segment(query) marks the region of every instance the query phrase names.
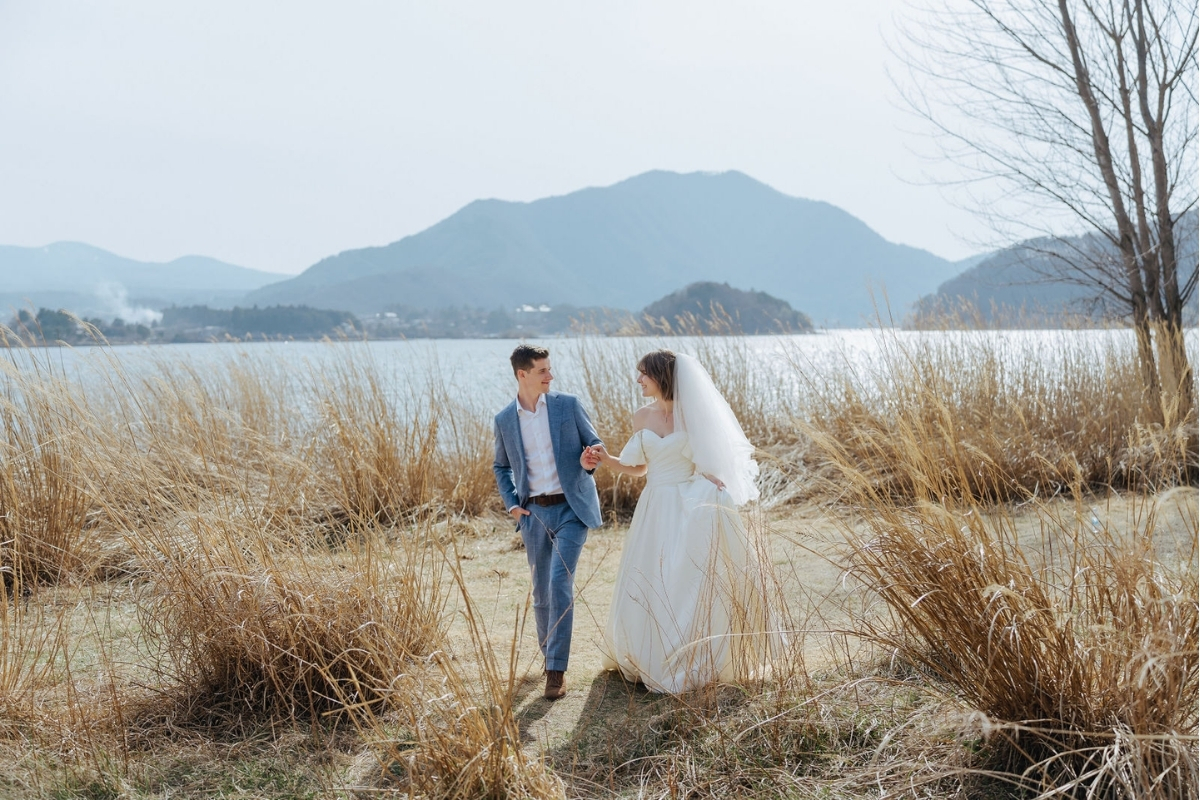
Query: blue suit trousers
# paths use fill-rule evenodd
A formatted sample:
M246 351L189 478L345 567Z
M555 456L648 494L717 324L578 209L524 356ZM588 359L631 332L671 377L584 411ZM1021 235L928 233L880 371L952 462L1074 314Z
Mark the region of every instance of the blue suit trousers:
M519 519L519 526L531 571L533 590L533 602L539 645L545 660L545 670L567 670L572 634L574 602L574 577L579 556L588 534L588 529L566 502L544 507L529 503L526 507L530 514Z

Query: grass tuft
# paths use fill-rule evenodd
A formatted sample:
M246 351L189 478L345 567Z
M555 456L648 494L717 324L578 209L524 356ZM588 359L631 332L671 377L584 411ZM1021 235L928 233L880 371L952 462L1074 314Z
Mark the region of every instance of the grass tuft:
M877 354L850 358L833 375L812 373L801 359L794 362L806 385L810 406L802 427L815 439L811 460L819 469L852 466L857 476L870 482L878 499L886 502L972 500L993 504L1055 494L1118 489L1152 492L1197 480L1197 417L1195 409L1165 425L1151 422L1156 417L1142 391L1132 342L1103 337L1092 342L1046 334L1037 337L963 331L935 335L877 333Z
M983 765L1036 792L1111 791L1122 797L1173 797L1195 795L1197 708L1200 698L1196 541L1170 542L1157 535L1153 509L1123 534L1098 518L1097 512L1077 501L1072 512L1037 503L1038 531L1020 531L1009 509L989 509L974 501L898 504L880 490L873 477L848 460L842 463L841 479L866 521L864 532L847 527L855 575L884 601L889 613L883 620L860 619L864 634L947 686L970 707L983 713L990 757ZM930 462L926 454L916 452L898 469L917 472ZM912 475L913 484L930 478Z
M8 591L19 585L52 584L85 574L94 561L98 543L88 522L95 500L85 488L81 472L87 462L88 413L65 388L62 377L49 359L19 351L10 362L0 361L0 574ZM23 357L28 363L18 364Z
M177 701L206 720L221 724L257 716L315 718L334 712L366 713L387 698L394 678L407 670L412 660L426 656L440 644L446 627L440 561L430 557L430 550L409 536L390 546L381 540L369 540L353 551L338 553L318 550L277 553L251 530L227 529L196 518L182 536L152 540L142 547L142 558L153 564L140 610L144 632Z

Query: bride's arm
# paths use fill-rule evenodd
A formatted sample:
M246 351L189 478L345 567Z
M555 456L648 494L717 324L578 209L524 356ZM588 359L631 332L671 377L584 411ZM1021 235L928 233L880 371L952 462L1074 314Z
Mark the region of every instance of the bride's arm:
M617 457L612 455L607 452L603 444L599 444L590 448L591 452L598 456L602 465L616 472L635 477L640 477L646 474L647 468L645 464L634 466L630 466L622 463Z

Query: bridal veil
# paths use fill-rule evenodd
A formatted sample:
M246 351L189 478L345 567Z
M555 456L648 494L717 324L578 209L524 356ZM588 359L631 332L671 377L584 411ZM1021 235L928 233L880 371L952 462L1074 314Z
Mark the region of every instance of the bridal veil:
M748 440L730 406L717 389L708 373L696 358L683 354L676 354L675 370L674 425L676 431L686 429L694 463L698 472L713 476L721 481L734 504L739 506L757 498L760 494L755 482L759 469L753 457L754 448Z

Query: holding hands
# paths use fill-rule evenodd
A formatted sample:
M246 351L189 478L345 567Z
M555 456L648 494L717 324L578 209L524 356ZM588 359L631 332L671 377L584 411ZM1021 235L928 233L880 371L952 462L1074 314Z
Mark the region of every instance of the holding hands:
M593 471L598 465L603 465L612 470L619 473L636 477L644 476L646 472L646 465L631 466L624 464L616 457L607 452L603 443L584 448L580 461L585 468Z
M603 464L616 471L635 476L645 475L646 465L628 466L619 462L616 458L609 454L603 444L599 444L585 447L580 458L581 465L588 470L593 470ZM720 490L725 490L725 483L717 477L703 472L703 476L713 483Z
M603 444L599 444L585 447L581 455L580 460L581 465L587 470L593 470L610 457Z

